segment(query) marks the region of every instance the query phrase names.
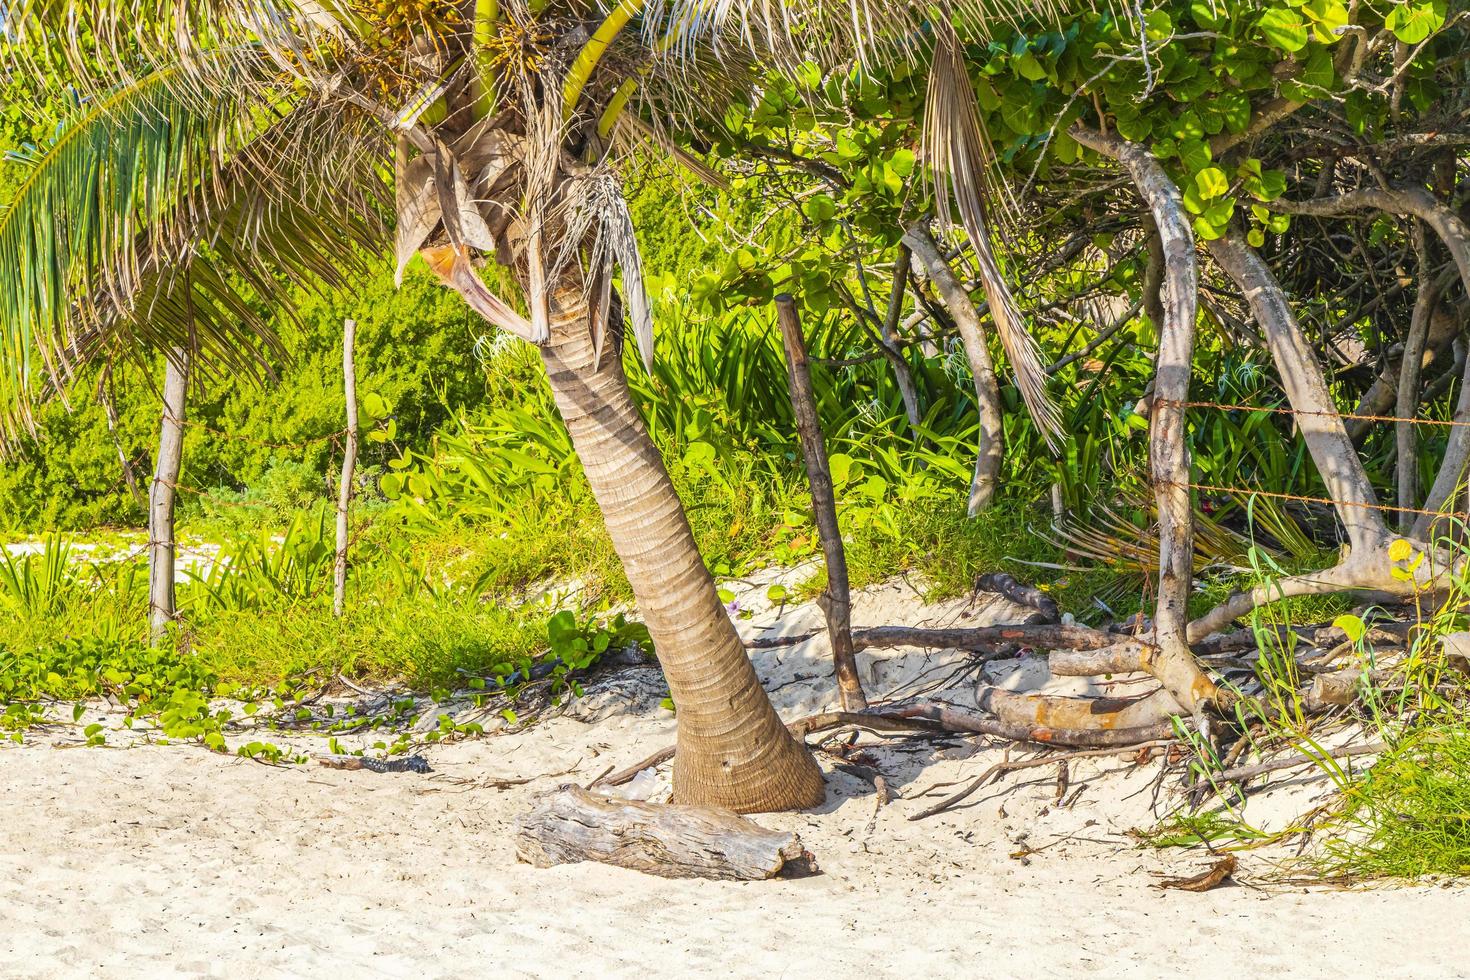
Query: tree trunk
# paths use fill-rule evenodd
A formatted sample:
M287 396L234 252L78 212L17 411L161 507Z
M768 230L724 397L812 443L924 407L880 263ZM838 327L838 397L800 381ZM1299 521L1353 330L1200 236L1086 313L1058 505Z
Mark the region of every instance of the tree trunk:
M175 618L175 510L176 490L181 468L187 393L191 355L185 348L175 348L167 358L160 440L155 473L150 489L149 516L150 606L150 641L157 646L166 638L169 625Z
M334 569L334 586L333 609L335 617L344 616L349 542L349 509L352 497L358 446L358 413L356 393L355 358L356 321L349 319L344 322L344 389L347 426L336 518L336 549Z
M1179 190L1157 161L1143 146L1073 127L1073 135L1086 145L1118 160L1129 173L1151 213L1158 246L1150 245L1151 263L1160 265L1157 307L1151 311L1159 337L1150 426L1150 470L1159 524L1159 588L1155 616L1156 657L1149 669L1182 709L1193 712L1217 697L1217 689L1197 664L1187 644L1188 602L1192 586L1194 525L1184 404L1189 396L1198 299L1198 273L1194 243Z
M1255 251L1247 245L1238 228L1232 227L1224 236L1209 243L1210 252L1245 295L1254 316L1264 332L1296 422L1344 526L1354 552L1368 552L1383 545L1388 533L1377 508L1376 495L1331 397L1319 363L1272 272Z
M1413 515L1408 511L1418 506L1418 440L1414 421L1420 404L1423 355L1427 344L1433 312L1438 302L1435 280L1431 275L1431 261L1422 223L1415 220L1413 238L1418 258L1418 292L1404 349L1397 388L1395 412L1399 420L1395 424L1397 490L1399 508L1399 530L1407 535L1413 524Z
M1418 515L1412 529L1412 536L1419 540L1434 543L1442 536L1457 533L1456 509L1464 510L1463 500L1459 499L1466 489L1465 482L1467 462L1470 462L1470 356L1463 367L1464 373L1452 420L1455 424L1452 428L1439 471L1424 503L1423 510L1446 515L1438 518L1423 514Z
M881 349L892 367L912 433L918 438L918 428L922 421L922 413L917 390L909 364L900 347L897 328L902 311L912 256L911 250L905 245L901 244L896 258L889 302L880 335Z
M927 271L930 279L957 324L973 376L980 423L979 447L968 505L968 516L975 517L993 502L1003 459L1003 413L995 370L978 312L971 298L957 278L924 223L920 222L911 227L903 239Z
M1439 302L1431 313L1429 328L1420 364L1420 373L1436 364L1451 349L1460 331L1460 323L1470 312L1470 304L1462 303L1458 309ZM1361 397L1351 414L1355 416L1369 416L1386 415L1394 409L1397 397L1398 379L1403 364L1395 365L1390 363L1384 367ZM1360 446L1377 423L1369 419L1346 418L1345 427L1351 441ZM1434 281L1435 292L1442 298L1457 276L1455 270L1450 270ZM1458 369L1452 368L1453 375L1458 375ZM1421 402L1433 399L1426 395Z
M678 728L674 789L676 802L720 806L742 813L816 807L826 798L822 774L810 754L789 734L769 702L699 553L680 500L631 397L617 351L596 361L581 282L564 282L551 296L551 339L541 351L555 397L655 645L677 710Z

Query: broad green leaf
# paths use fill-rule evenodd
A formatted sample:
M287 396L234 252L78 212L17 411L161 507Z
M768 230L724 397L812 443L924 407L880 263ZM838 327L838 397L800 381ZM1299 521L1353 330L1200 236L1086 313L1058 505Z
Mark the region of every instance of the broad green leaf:
M1178 154L1181 161L1189 172L1196 173L1208 167L1212 161L1212 154L1207 143L1199 138L1179 140L1178 147Z
M1021 77L1031 81L1042 81L1048 76L1045 68L1032 53L1028 51L1013 60L1013 65L1017 74Z
M1195 181L1201 198L1208 200L1224 196L1229 192L1229 181L1224 172L1218 167L1210 166L1196 174Z
M1302 49L1308 41L1308 26L1306 20L1299 11L1286 7L1268 9L1261 17L1257 25L1269 43L1285 52L1294 52Z
M1447 8L1445 0L1419 0L1395 6L1385 19L1385 26L1400 41L1406 44L1419 44L1444 25Z
M1356 616L1348 614L1343 614L1334 619L1332 626L1343 630L1350 642L1356 644L1360 642L1366 634L1366 625L1362 619Z

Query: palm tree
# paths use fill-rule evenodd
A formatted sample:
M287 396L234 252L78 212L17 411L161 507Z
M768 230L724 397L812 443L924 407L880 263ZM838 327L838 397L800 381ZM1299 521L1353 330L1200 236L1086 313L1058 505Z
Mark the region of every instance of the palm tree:
M400 272L416 254L487 321L540 347L553 391L651 634L678 710L675 798L747 812L813 806L825 796L818 766L775 714L720 602L665 468L629 395L620 355L626 320L646 361L653 356L653 329L634 230L619 182L617 165L634 151L667 153L696 173L708 173L668 132L709 126L768 69L808 78L811 71L905 59L932 63L928 156L941 186L941 219L955 212L977 247L1000 334L1034 413L1054 420L1040 383L1040 366L988 251L979 123L956 38L1000 14L987 0L882 3L877 0L618 0L610 9L590 0L154 0L21 0L10 5L11 70L41 72L43 58L61 59L84 97L53 145L39 152L25 186L0 221L0 397L18 408L10 424L24 424L35 360L53 380L87 359L111 360L187 345L199 370L252 375L277 343L257 309L285 302L285 282L331 286L349 279L365 256L391 242ZM504 265L523 293L520 307L490 291L476 270L488 256Z

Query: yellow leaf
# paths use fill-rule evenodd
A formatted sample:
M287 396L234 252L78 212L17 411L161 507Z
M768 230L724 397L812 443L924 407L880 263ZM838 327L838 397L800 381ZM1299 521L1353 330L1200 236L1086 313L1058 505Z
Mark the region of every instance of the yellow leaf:
M1348 614L1338 616L1331 625L1343 630L1349 641L1355 644L1359 642L1366 633L1366 626L1361 618Z
M1412 547L1409 541L1402 538L1394 540L1389 547L1388 553L1391 560L1396 562L1405 560L1411 556L1412 552Z

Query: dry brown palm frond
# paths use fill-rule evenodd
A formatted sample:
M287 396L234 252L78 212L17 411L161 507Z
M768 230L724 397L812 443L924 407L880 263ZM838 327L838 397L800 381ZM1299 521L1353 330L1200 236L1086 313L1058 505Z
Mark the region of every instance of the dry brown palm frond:
M936 214L942 231L950 232L957 223L965 229L975 253L980 282L988 300L990 313L1026 406L1053 450L1058 446L1062 428L1059 409L1046 390L1047 377L1040 348L1030 334L993 251L987 217L987 202L992 199L992 153L980 120L979 108L954 29L938 26L928 88L922 138L923 157L933 173Z
M1059 548L1111 567L1135 567L1142 574L1154 574L1158 559L1158 540L1154 503L1145 490L1121 492L1116 503L1094 502L1088 506L1085 518L1067 517L1051 525L1049 542ZM1250 569L1249 553L1252 547L1263 547L1197 509L1195 513L1194 544L1194 568L1197 573L1214 567L1246 572Z
M615 271L621 272L622 284L621 293L633 331L646 367L651 371L654 346L652 312L643 277L641 255L636 234L621 183L609 167L604 166L570 180L563 191L567 206L556 215L564 236L564 251L558 255L553 275L559 276L566 263L575 260L585 246L587 254L587 271L584 281L588 304L593 313L593 336L599 362L611 306L610 290Z
M730 188L729 180L721 173L683 148L666 132L664 127L644 120L634 114L623 114L613 134L622 144L620 156L631 156L638 148L651 147L661 155L667 157L688 173L708 185L722 190Z

